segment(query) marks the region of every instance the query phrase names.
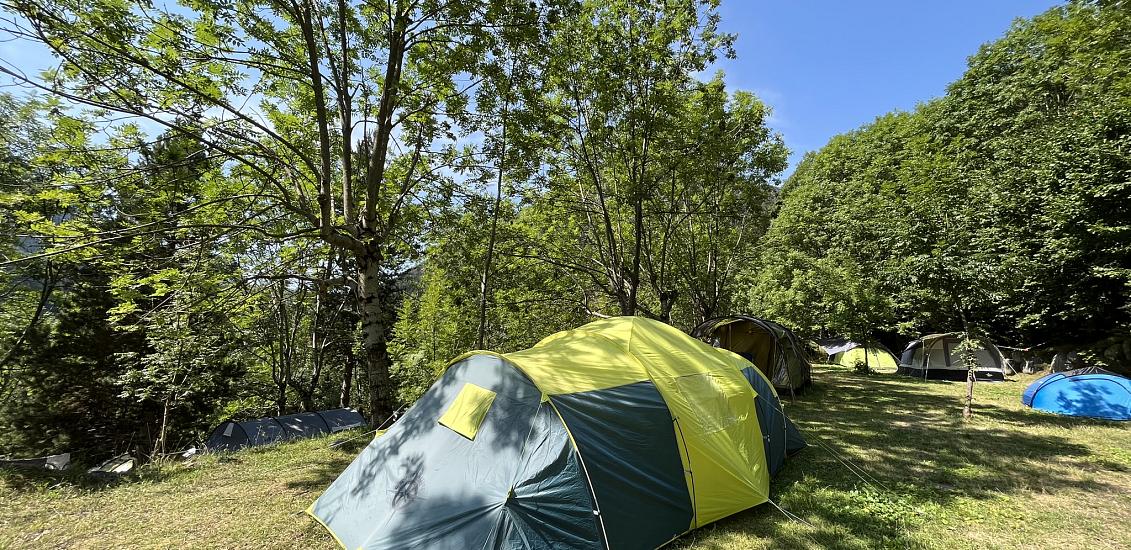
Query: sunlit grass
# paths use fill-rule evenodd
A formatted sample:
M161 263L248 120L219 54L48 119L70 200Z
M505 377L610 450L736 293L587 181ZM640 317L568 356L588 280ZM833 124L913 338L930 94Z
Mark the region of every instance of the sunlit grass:
M812 445L792 461L772 483L772 498L808 525L790 519L767 505L739 514L687 537L676 548L729 549L766 548L1131 548L1131 439L1131 425L1060 417L1021 407L1020 393L1037 375L1019 376L1003 383L978 383L975 390L975 418L967 424L961 417L965 384L926 381L889 374L863 375L839 366L817 366L814 387L785 407Z
M1057 417L1025 409L1019 403L1021 390L1036 376L1020 376L1011 382L977 384L974 421L965 424L961 418L963 383L931 382L885 374L863 376L847 368L817 366L813 386L785 407L812 445L788 463L771 487L773 500L803 520L793 521L770 505L760 506L689 534L672 546L681 549L822 548L1131 548L1131 425ZM351 460L368 436L342 448L329 448L333 438L310 440L220 457L208 456L146 472L141 479L105 487L42 475L0 474L0 548L335 548L333 540L302 512Z

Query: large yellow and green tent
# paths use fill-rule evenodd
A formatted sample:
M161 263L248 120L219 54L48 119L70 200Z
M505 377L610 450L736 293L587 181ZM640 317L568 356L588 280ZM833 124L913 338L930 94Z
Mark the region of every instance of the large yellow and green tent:
M602 320L548 337L529 349L504 355L478 350L455 359L432 387L389 431L365 448L308 511L347 549L480 548L655 548L695 528L767 501L770 476L780 469L787 455L804 447L803 440L785 414L770 382L750 362L731 352L710 347L661 322L632 317Z

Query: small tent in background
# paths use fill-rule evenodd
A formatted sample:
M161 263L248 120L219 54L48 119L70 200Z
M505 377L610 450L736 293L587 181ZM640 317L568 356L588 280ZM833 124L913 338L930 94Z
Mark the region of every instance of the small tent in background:
M963 364L957 348L962 341L962 333L931 334L910 343L903 351L897 373L901 374L929 379L961 381L967 378L967 366ZM1003 357L997 347L988 342L980 342L975 352L978 363L975 367L975 379L985 381L1004 381L1005 370Z
M136 460L128 454L123 454L111 458L89 469L88 474L98 477L108 478L120 476L128 473L132 471L136 465Z
M1131 379L1116 374L1096 367L1090 367L1065 372L1053 373L1038 379L1028 386L1022 396L1022 403L1032 408L1058 414L1112 420L1131 420Z
M777 390L792 393L811 382L811 366L808 360L805 345L794 333L775 322L750 316L733 316L709 320L694 328L691 335L717 347L732 351L753 363L770 379Z
M209 451L232 451L251 446L265 445L291 439L308 438L366 425L364 418L354 409L336 409L335 410L321 411L242 421L225 421L215 428L205 445Z
M872 371L887 372L897 372L899 363L894 354L881 344L865 345L844 339L826 339L819 342L827 354L827 363L853 367L858 363L866 364Z
M805 444L785 414L768 380L747 361L732 353L710 347L663 323L640 318L619 316L549 336L530 349L502 355L481 350L455 359L426 393L384 435L372 441L308 510L345 548L376 550L419 548L548 550L562 548L657 548L688 531L769 500L769 480L789 454Z

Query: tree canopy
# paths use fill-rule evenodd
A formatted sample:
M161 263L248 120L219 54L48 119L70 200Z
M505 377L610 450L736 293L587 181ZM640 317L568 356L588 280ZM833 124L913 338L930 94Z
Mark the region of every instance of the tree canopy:
M907 112L890 112L806 155L784 183L788 152L762 100L711 72L719 59L733 56L734 36L720 31L719 0L553 0L189 0L157 4L142 0L0 0L3 39L47 49L55 65L43 74L23 74L7 63L0 70L16 88L0 96L0 453L90 450L93 456L124 450L151 457L190 445L219 420L352 405L378 423L419 396L453 357L474 348L516 351L554 332L607 316L641 314L687 330L708 318L737 313L770 317L807 336L834 334L867 340L973 328L1016 345L1085 343L1125 337L1131 322L1131 12L1122 1L1073 1L1015 26L969 58L968 70L944 95Z
M783 188L780 210L766 237L761 270L749 281L749 306L802 328L856 334L880 328L909 332L958 330L964 315L997 337L1018 346L1094 341L1127 329L1129 318L1131 222L1126 206L1131 198L1131 143L1128 131L1131 102L1131 13L1120 2L1074 2L1018 23L1000 40L986 45L970 59L966 74L950 86L946 95L910 111L887 114L858 130L833 138L822 150L807 155Z

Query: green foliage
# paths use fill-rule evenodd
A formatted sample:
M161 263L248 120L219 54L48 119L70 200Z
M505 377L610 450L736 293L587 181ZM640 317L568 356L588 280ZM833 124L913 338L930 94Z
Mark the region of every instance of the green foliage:
M721 76L702 83L691 76L717 55L728 53L732 37L717 32L716 2L686 2L660 6L631 2L582 2L552 24L545 40L525 44L546 53L545 61L527 50L507 51L509 37L503 36L485 65L489 84L476 101L495 117L481 121L492 166L476 171L475 191L434 223L419 282L402 305L390 348L404 401L419 395L451 359L477 345L478 303L484 301L483 347L504 352L529 347L548 334L606 315L638 312L688 327L731 306L737 273L753 256L753 245L768 225L772 181L784 168L787 153L781 139L766 127L767 107L749 93L727 91Z
M1129 217L1121 205L1131 199L1130 50L1121 38L1131 34L1131 17L1124 3L1074 2L1015 25L1005 37L971 57L968 72L950 87L947 96L906 113L891 113L854 132L835 137L820 151L806 157L783 189L780 212L767 237L761 268L749 280L751 308L809 332L824 328L860 339L875 331L897 328L905 332L963 330L966 321L1008 341L1029 343L1087 341L1102 338L1129 323Z
M1098 340L1131 327L1131 48L1131 14L1125 2L1072 2L1015 26L969 59L969 70L941 99L882 117L808 155L780 189L787 152L759 98L700 75L721 56L731 56L734 37L719 30L718 0L668 2L543 0L278 2L189 0L175 6L132 0L9 0L7 38L36 41L59 56L58 68L22 81L51 99L0 97L0 420L3 449L33 452L91 447L149 452L187 443L222 416L259 416L352 403L376 419L419 396L452 358L477 346L503 352L529 347L546 335L602 316L639 313L688 329L709 317L742 311L779 319L809 335L828 330L867 343L880 333L960 330L1022 343ZM1108 342L1102 357L1121 362L1124 346Z
M862 374L866 375L871 374L875 374L875 370L870 368L870 366L863 360L856 360L853 365L853 370L858 374Z
M449 277L438 267L428 263L419 282L419 292L403 300L395 329L396 338L391 344L391 353L394 359L394 372L399 384L399 398L404 403L413 403L443 371L449 361L470 348L474 341L474 302L471 297L451 284Z

